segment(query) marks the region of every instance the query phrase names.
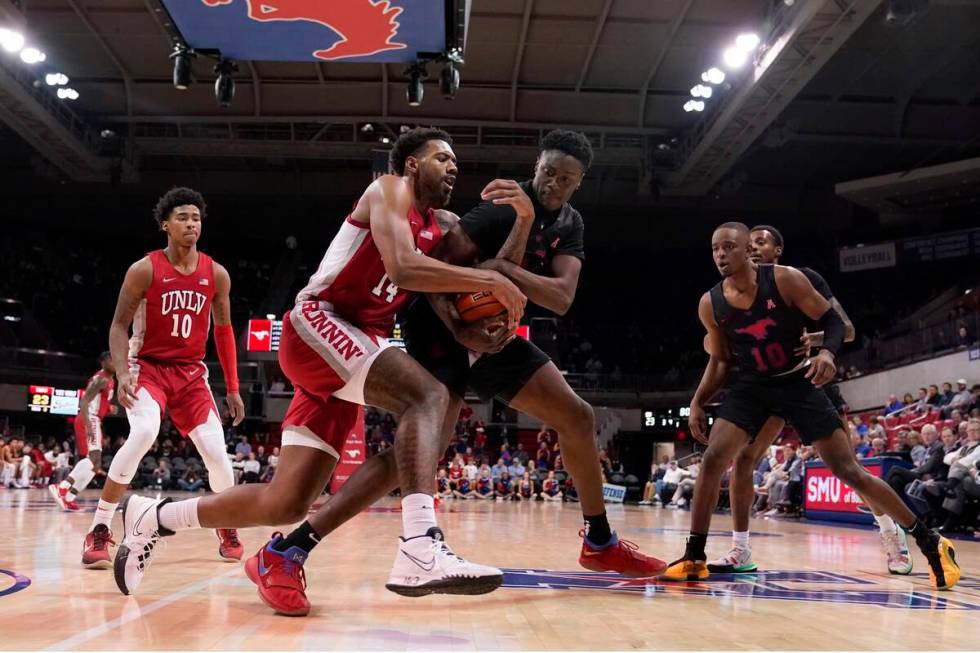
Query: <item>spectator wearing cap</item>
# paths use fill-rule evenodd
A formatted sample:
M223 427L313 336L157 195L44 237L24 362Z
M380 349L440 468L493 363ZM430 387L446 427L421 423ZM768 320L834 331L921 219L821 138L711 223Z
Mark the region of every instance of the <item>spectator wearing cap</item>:
M968 410L973 402L973 395L967 386L966 379L962 378L957 380L957 392L954 394L944 412L947 417L951 414L953 410Z

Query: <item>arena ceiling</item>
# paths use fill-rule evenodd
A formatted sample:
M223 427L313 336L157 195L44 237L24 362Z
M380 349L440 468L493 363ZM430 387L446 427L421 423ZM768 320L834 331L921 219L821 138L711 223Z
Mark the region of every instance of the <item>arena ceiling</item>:
M19 64L0 64L0 117L64 174L78 180L105 180L109 167L106 146L97 136L106 128L122 136L123 181L181 164L230 170L289 161L302 170L362 166L380 138L395 137L402 125L439 124L454 133L461 159L502 169L526 168L542 131L562 124L586 131L598 148L594 180L620 193L704 196L736 191L743 185L786 187L839 181L977 155L980 129L980 3L969 0L932 0L927 10L903 28L884 24L889 0L798 0L791 9L779 0L473 0L460 90L452 102L440 97L437 79L426 84L426 99L419 108L407 105L403 64L322 62L241 62L234 103L224 110L214 100L212 62L198 58L193 69L196 83L184 92L172 87L171 34L155 0L17 0L27 19L27 30L72 80L81 97L70 106L74 114L52 137L36 126L51 122L52 103L32 103L16 86L24 81ZM731 89L717 93L704 114L681 109L704 70L719 64L722 50L745 30L762 33L771 60L767 69L730 78Z

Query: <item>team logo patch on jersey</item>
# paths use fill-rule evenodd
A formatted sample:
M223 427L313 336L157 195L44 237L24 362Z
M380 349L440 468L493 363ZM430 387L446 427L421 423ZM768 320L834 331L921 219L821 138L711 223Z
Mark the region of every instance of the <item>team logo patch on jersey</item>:
M873 579L821 571L778 570L738 574L712 574L707 580L692 582L666 582L653 579L630 579L614 573L578 572L526 569L504 569L503 588L534 590L563 590L572 589L607 591L637 594L649 598L681 594L712 597L719 599L742 598L761 600L784 600L880 606L886 608L980 611L980 597L969 595L940 595L931 590L927 574L922 573L912 574L909 581L901 581L905 588L898 588L893 580L885 584ZM980 588L980 578L963 576L959 587Z
M773 310L777 307L773 299L769 298L768 300L767 298L766 306L768 310Z
M746 327L733 330L737 334L746 334L750 335L756 340L765 340L767 336L768 328L777 326L776 322L770 318L764 318Z
M560 237L558 237L551 243L551 247L552 249L557 248L558 245L560 241Z

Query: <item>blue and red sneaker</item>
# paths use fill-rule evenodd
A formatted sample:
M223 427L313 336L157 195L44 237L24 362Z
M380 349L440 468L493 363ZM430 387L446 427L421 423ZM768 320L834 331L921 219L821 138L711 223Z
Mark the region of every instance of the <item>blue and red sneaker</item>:
M277 613L289 616L304 616L309 613L311 605L305 594L306 582L303 566L308 554L298 547L292 547L283 552L274 549L284 538L282 532L275 532L270 540L254 555L245 562L245 571L249 579L256 584L260 598Z
M667 564L663 561L644 554L638 551L638 546L632 542L619 539L614 531L609 542L602 546L597 546L590 542L583 529L578 533L583 540L579 561L581 566L592 571L601 572L616 572L625 576L640 578L656 576L660 574L667 568Z

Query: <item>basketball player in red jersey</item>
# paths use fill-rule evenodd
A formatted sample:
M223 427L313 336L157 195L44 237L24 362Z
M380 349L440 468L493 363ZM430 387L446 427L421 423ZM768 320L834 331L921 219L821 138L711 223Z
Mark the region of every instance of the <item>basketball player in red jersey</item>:
M64 511L76 511L80 508L74 500L79 493L84 490L101 468L102 432L102 421L106 414L115 410L111 403L115 385L115 369L113 365L110 352L104 352L99 356L100 370L93 375L87 384L79 405L79 412L74 424L78 460L67 478L57 485L48 485L49 492Z
M507 338L521 318L526 299L513 283L494 271L451 266L426 256L455 222L455 216L440 209L448 203L458 173L449 135L440 130L419 128L401 135L392 149L391 164L395 174L379 177L364 192L332 241L318 269L284 317L279 356L282 368L296 390L283 424L281 459L271 484L238 486L222 494L177 502L132 496L123 510L127 536L115 559L116 579L122 593L131 593L141 581L159 536L190 528L274 525L299 521L323 490L337 462L338 454L358 416L358 404L375 405L399 416L395 448L402 498L403 532L386 588L402 595L417 596L433 593L474 594L491 591L502 583L501 570L467 562L450 551L435 520L433 488L449 400L447 390L409 356L386 340L396 312L407 304L412 292L492 292L508 311L511 329L499 335ZM287 538L277 536L246 563L246 571L264 597L306 587L301 564L319 535L303 527ZM515 206L525 238L534 214L529 200L516 183L498 180L484 188L483 198ZM300 592L301 601L280 610L288 614L307 614L310 604Z
M167 248L149 253L130 267L125 276L110 329L110 352L117 375L119 403L126 409L130 426L129 437L112 461L91 528L85 540L82 562L87 568L107 568L113 564L107 548L112 543L110 526L113 515L141 460L158 436L163 411L168 409L175 428L194 443L208 470L210 489L219 493L234 485L234 474L225 450L224 433L207 379L209 373L203 361L212 314L215 322L214 337L227 388L226 400L235 425L245 417L239 390L234 333L230 321L230 278L225 268L197 249L206 208L202 195L188 188L174 188L160 198L153 213L159 227L167 236ZM218 530L220 556L227 560L240 560L243 549L234 530Z

